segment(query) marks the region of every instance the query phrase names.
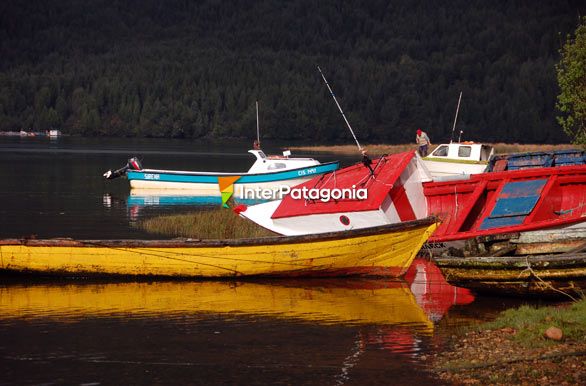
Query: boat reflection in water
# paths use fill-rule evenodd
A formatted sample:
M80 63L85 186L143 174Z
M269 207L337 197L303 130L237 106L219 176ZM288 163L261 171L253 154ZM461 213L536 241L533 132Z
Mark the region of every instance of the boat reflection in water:
M472 303L475 299L472 293L469 289L453 286L446 281L440 269L432 262L428 259L419 257L415 259L406 273L404 277L416 299L417 303L423 308L430 319L435 322L439 321L447 312L450 307L456 305L466 305Z
M0 335L6 352L12 352L7 380L27 379L32 383L47 383L56 379L66 379L76 383L94 381L118 383L107 375L114 374L122 380L149 379L151 369L174 371L175 377L185 383L208 370L211 384L235 380L271 382L283 378L287 383L308 382L315 378L322 384L346 384L350 379L374 382L377 374L413 381L414 377L423 384L430 382L424 372L412 371L420 356L428 350L435 324L404 281L368 280L313 279L268 281L264 282L192 281L70 283L0 284ZM265 374L250 373L250 368L264 368ZM32 346L23 346L22 341L35 342ZM71 370L80 365L79 373Z
M116 282L73 284L5 284L0 287L0 320L15 319L40 319L68 320L92 317L169 317L192 314L214 314L252 316L309 322L322 325L350 325L415 326L419 332L429 333L433 332L433 323L454 304L467 304L474 299L468 290L460 289L443 282L434 287L422 285L421 276L414 280L407 273L411 283L399 280L343 279L277 280L262 282L203 281L197 282ZM462 290L465 302L453 295ZM410 288L416 289L415 296Z
M202 196L191 190L167 189L131 189L126 202L129 218L133 221L139 220L145 208L152 208L160 210L169 209L175 209L181 207L218 207L222 205L222 200L221 196ZM267 201L259 199L234 199L235 204L255 205Z
M391 325L408 323L418 325L422 330L431 332L433 325L417 302L406 284L402 281L356 280L273 281L268 283L212 281L192 282L122 282L90 284L62 284L4 285L0 287L0 319L20 318L29 319L43 318L72 319L91 317L168 317L180 314L214 314L247 315L296 320L328 325L335 324L359 325L364 324Z

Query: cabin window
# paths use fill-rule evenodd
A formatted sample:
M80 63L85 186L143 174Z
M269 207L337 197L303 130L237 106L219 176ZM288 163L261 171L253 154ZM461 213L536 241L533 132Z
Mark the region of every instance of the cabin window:
M350 224L350 221L348 217L344 215L343 215L339 217L340 222L344 225L347 226Z
M471 146L460 146L458 150L458 157L463 157L467 158L470 157L471 153Z
M448 146L444 145L442 145L432 153L433 156L446 157L448 154Z
M273 163L268 166L268 170L273 170L286 168L286 164L284 163Z

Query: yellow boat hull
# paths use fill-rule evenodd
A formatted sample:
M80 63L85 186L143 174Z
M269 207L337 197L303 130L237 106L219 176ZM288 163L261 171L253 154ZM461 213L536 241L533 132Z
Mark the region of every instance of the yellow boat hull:
M405 273L422 245L437 227L432 218L404 223L351 231L330 233L318 235L237 240L169 240L157 241L131 240L77 241L60 239L44 240L0 240L0 270L18 272L66 275L101 275L190 277L291 276L341 276L358 275L398 277Z

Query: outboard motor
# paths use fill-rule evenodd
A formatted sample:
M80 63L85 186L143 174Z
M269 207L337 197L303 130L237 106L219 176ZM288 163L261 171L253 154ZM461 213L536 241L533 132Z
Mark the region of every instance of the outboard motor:
M129 159L128 162L127 166L132 169L135 170L142 170L142 166L138 158L137 157L133 157Z
M102 175L107 179L114 179L126 174L126 171L129 169L137 170L141 170L142 166L138 158L134 157L133 157L128 160L127 164L123 167L114 171L110 170L109 170L105 173Z

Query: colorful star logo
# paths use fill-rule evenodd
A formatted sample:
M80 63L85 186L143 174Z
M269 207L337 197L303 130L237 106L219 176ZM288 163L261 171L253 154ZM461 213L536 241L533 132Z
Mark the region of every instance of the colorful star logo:
M233 194L234 190L234 184L241 176L230 176L228 177L218 177L218 183L221 194L222 200L222 205L224 208L228 208L227 202Z

